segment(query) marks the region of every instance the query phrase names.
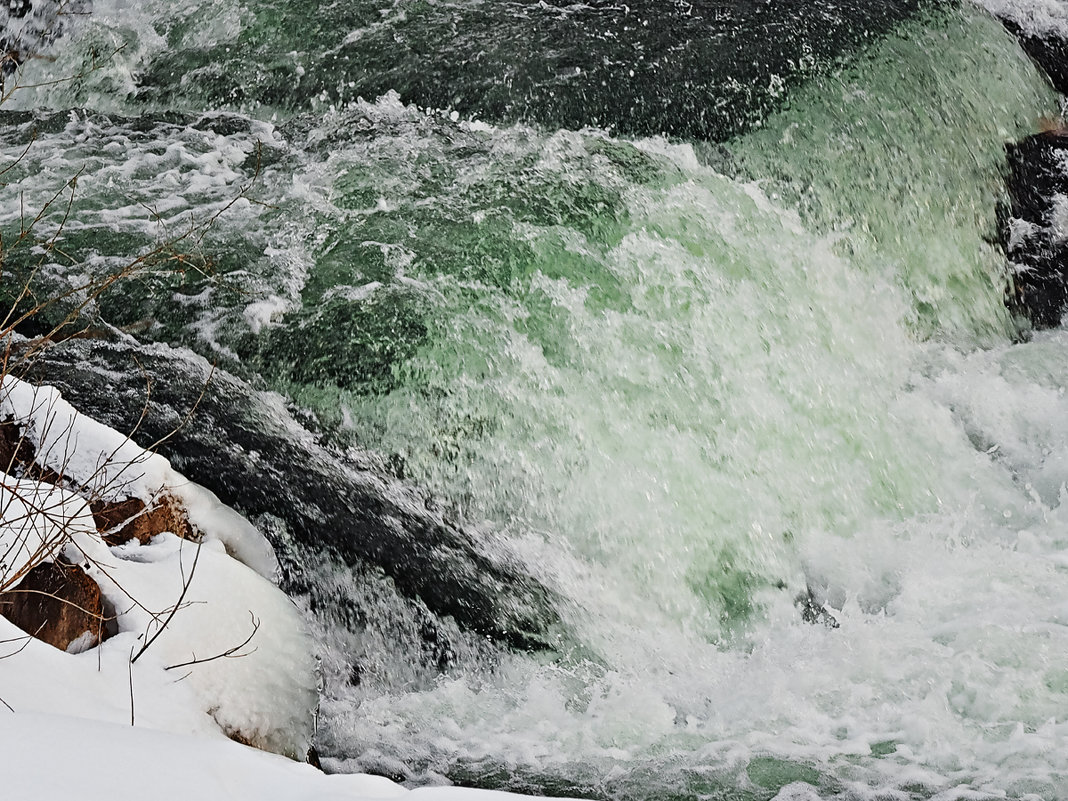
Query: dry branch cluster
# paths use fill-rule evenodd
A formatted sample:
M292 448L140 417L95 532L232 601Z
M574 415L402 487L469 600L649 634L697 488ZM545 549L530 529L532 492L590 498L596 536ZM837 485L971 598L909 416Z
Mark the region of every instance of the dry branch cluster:
M69 469L78 452L78 434L72 417L48 413L33 415L8 403L11 389L38 355L54 343L72 337L116 337L124 334L92 316L98 300L107 292L120 291L124 282L163 272L210 272L211 264L201 251L206 234L222 214L247 195L251 185L237 188L231 201L205 219L192 219L177 232L148 208L161 233L155 243L104 274L87 274L58 290L38 280L56 265L71 267L78 261L63 251L64 232L75 215L79 175L74 173L45 203L28 210L20 196L17 224L0 228L0 614L27 634L1 642L0 660L17 655L35 638L74 654L96 646L118 631L117 619L135 606L151 620L131 654L131 724L134 718L132 666L183 608L200 556L202 536L180 500L162 488L146 500L131 491L138 463L116 459L116 453L100 454L95 469ZM87 12L90 0L14 0L0 4L0 109L20 89L18 68L30 58L45 58L42 52L63 33L73 17ZM183 588L175 604L152 611L123 587L109 567L110 555L135 542L143 546L165 532L192 543L191 566L180 563ZM201 655L167 666L167 670L246 655L261 623L253 614L249 637L218 653ZM0 165L0 189L34 146L33 138L18 157ZM152 384L146 375L146 408ZM136 427L119 447L130 443Z

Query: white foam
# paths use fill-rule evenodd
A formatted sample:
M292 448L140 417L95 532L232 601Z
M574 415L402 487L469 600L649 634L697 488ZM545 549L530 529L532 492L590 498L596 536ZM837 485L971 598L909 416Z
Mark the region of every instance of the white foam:
M972 0L978 5L996 15L1011 20L1019 25L1023 31L1029 34L1039 36L1045 33L1055 32L1063 36L1068 36L1068 6L1061 0Z

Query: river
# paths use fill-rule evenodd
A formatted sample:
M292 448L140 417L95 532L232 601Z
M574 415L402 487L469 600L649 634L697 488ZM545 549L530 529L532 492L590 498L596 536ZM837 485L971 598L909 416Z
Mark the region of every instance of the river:
M284 581L319 636L324 683L317 745L327 770L378 772L414 785L439 782L606 799L1063 799L1068 793L1068 331L1039 330L1005 305L1010 275L998 240L1007 144L1035 132L1062 102L1010 33L982 7L916 0L531 3L494 1L97 0L6 82L21 85L0 109L0 227L9 243L30 210L46 208L33 242L7 257L14 276L33 275L37 293L58 294L172 242L107 293L85 297L79 314L129 348L198 364L205 358L255 397L279 431L378 477L388 497L423 498L494 563L545 591L527 615L449 597L489 568L406 558L403 530L388 556L363 542L348 559L343 542L374 535L320 505L300 523L236 484L217 491L267 530L288 567ZM308 508L302 456L276 467L279 506ZM171 453L191 478L212 486L211 448ZM1012 4L1018 18L1067 21L1057 3ZM202 441L235 439L222 405ZM255 466L263 447L244 446L236 460ZM472 593L507 593L509 579Z

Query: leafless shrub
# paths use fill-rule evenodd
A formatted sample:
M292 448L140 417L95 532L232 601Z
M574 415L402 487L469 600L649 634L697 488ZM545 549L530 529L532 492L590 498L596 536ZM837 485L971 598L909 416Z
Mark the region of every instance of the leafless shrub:
M249 194L259 170L247 184L236 188L231 199L205 219L192 218L178 229L167 226L159 215L148 209L160 232L156 241L104 273L88 276L60 289L41 289L37 279L53 264L75 265L78 259L64 250L64 234L75 213L80 173L73 174L50 198L33 209L21 208L16 229L0 232L0 407L4 403L14 382L46 349L67 338L107 336L119 333L105 323L91 322L87 313L105 293L120 291L124 282L154 274L195 272L210 279L213 271L212 259L205 254L205 236L224 213ZM0 597L12 592L35 566L64 557L85 564L104 575L136 606L148 613L151 621L138 650L130 654L131 724L134 716L132 665L150 647L182 608L200 556L199 542L188 574L183 567L183 588L177 601L167 609L150 611L118 582L110 568L80 546L77 520L91 520L91 504L107 497L122 497L136 470L136 461L123 464L118 452L136 435L139 422L111 453L102 454L94 470L74 475L70 467L78 446L74 420L47 408L33 418L44 423L34 430L22 420L0 422L20 424L0 467ZM30 59L47 58L46 50L89 5L87 0L13 0L0 6L0 111L15 93L32 85L19 83L19 67ZM252 633L243 642L221 653L168 667L188 667L217 659L241 657L261 625L254 615ZM0 163L0 188L37 142L34 135L21 153L7 164ZM0 643L18 645L0 659L13 657L25 648L33 634ZM151 381L146 375L145 410L151 395ZM85 78L84 72L53 83ZM99 69L96 61L88 69Z

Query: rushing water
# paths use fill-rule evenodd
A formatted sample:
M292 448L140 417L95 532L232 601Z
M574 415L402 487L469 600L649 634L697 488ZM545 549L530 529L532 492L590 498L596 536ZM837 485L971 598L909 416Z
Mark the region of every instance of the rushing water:
M430 658L413 654L429 623L405 617L388 580L308 551L295 556L304 601L325 645L320 747L329 770L372 770L401 778L618 798L1066 798L1068 787L1068 332L1034 334L1005 309L1005 257L994 247L1006 142L1030 133L1058 101L1002 26L972 5L915 2L647 4L391 3L104 2L43 59L29 62L0 119L0 159L13 165L0 184L0 230L10 231L78 174L77 192L57 248L35 280L48 292L125 262L154 242L218 215L208 229L89 307L91 316L151 340L193 348L249 382L287 394L333 446L372 449L386 468L439 497L557 596L553 649L514 653L446 620L436 620ZM822 621L806 624L801 611L823 605ZM65 202L44 219L58 227Z

